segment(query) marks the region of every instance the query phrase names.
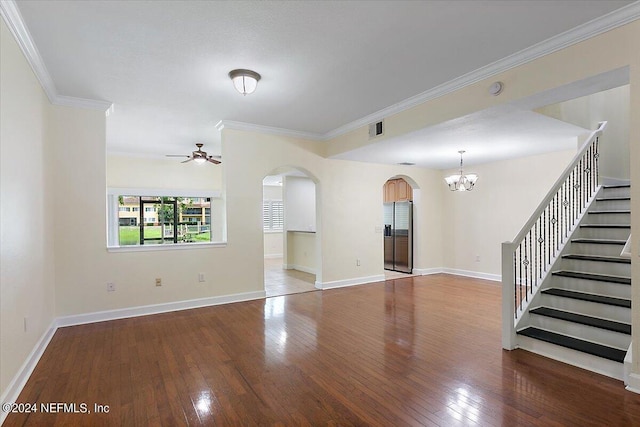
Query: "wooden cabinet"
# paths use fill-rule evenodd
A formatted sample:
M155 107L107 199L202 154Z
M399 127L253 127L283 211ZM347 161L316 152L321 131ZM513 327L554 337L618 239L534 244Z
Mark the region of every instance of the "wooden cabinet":
M406 181L402 179L398 179L396 186L396 201L408 201L412 200L412 193L410 185Z
M412 201L412 188L404 179L398 178L389 180L385 183L383 193L383 199L385 203L389 202L406 201Z
M384 190L384 201L385 203L390 202L394 202L396 197L396 180L390 180L385 183Z

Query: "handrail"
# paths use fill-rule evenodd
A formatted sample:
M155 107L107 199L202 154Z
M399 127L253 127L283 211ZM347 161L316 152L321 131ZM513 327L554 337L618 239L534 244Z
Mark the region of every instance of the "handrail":
M502 243L502 287L503 347L507 349L515 348L515 323L518 318L518 313L523 311L543 280L599 188L598 181L598 150L599 138L608 122L601 122L596 130L590 134L573 159L560 176L513 241Z
M518 235L513 239L511 243L520 242L524 238L526 234L538 219L540 215L548 205L552 201L558 190L574 170L576 165L582 158L584 154L594 141L597 138L601 135L608 122L606 121L600 123L597 129L590 134L588 138L579 150L570 164L565 169L563 173L556 181L548 193L523 227Z

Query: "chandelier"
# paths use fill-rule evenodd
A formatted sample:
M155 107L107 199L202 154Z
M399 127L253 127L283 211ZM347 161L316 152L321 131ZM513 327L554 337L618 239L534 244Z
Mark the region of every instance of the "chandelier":
M465 152L463 149L457 152L460 153L460 170L459 174L451 175L445 178L445 180L451 191L468 191L472 190L478 178L478 174L463 174L463 161L462 156Z

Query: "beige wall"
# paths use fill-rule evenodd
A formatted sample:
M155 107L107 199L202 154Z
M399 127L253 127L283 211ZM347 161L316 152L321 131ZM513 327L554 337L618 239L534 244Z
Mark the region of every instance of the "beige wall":
M554 118L577 125L590 130L595 130L600 122L607 121L607 126L600 140L600 147L599 151L601 155L599 165L601 177L617 180L630 180L629 145L630 89L629 84L619 87L563 102L543 107L535 111Z
M480 165L468 168L469 172L476 172L480 176L472 192L454 192L447 190L444 197L444 208L447 220L444 224L444 251L445 267L450 269L483 273L500 276L501 272L501 243L514 238L575 155L576 149ZM456 172L458 170L443 171L443 177Z
M223 157L228 165L225 171L228 213L229 245L233 243L247 245L245 256L247 270L259 267L258 273L262 273L263 254L255 251L256 244L262 233L261 226L262 179L272 171L285 166L296 167L307 172L316 181L318 242L316 266L316 280L323 283L383 275L382 231L382 187L389 178L398 175L407 175L421 188L424 204L417 207L421 216L422 230L428 238L421 241L415 263L417 268L436 268L442 266L440 215L440 204L442 189L440 172L425 170L404 166L379 165L338 160L326 159L316 154L318 142L307 142L295 139L235 130L223 130ZM251 156L262 160L249 168L232 167L243 163ZM361 259L361 265L357 266L356 259ZM231 219L237 219L237 226Z
M55 313L54 276L54 245L53 186L51 182L52 164L48 125L50 104L4 22L0 20L0 198L0 242L0 396L6 392L8 386L38 342L51 326Z
M315 275L316 269L316 233L308 232L302 232L290 231L286 233L287 235L287 259L285 268L298 270L310 273Z

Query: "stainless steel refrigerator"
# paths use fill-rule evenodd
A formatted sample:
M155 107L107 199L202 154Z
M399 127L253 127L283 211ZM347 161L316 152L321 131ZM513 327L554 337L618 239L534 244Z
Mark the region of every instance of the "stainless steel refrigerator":
M412 239L413 235L412 220L413 207L412 202L394 202L390 203L384 203L383 207L384 211L384 269L407 273L411 273L413 268L412 251Z

